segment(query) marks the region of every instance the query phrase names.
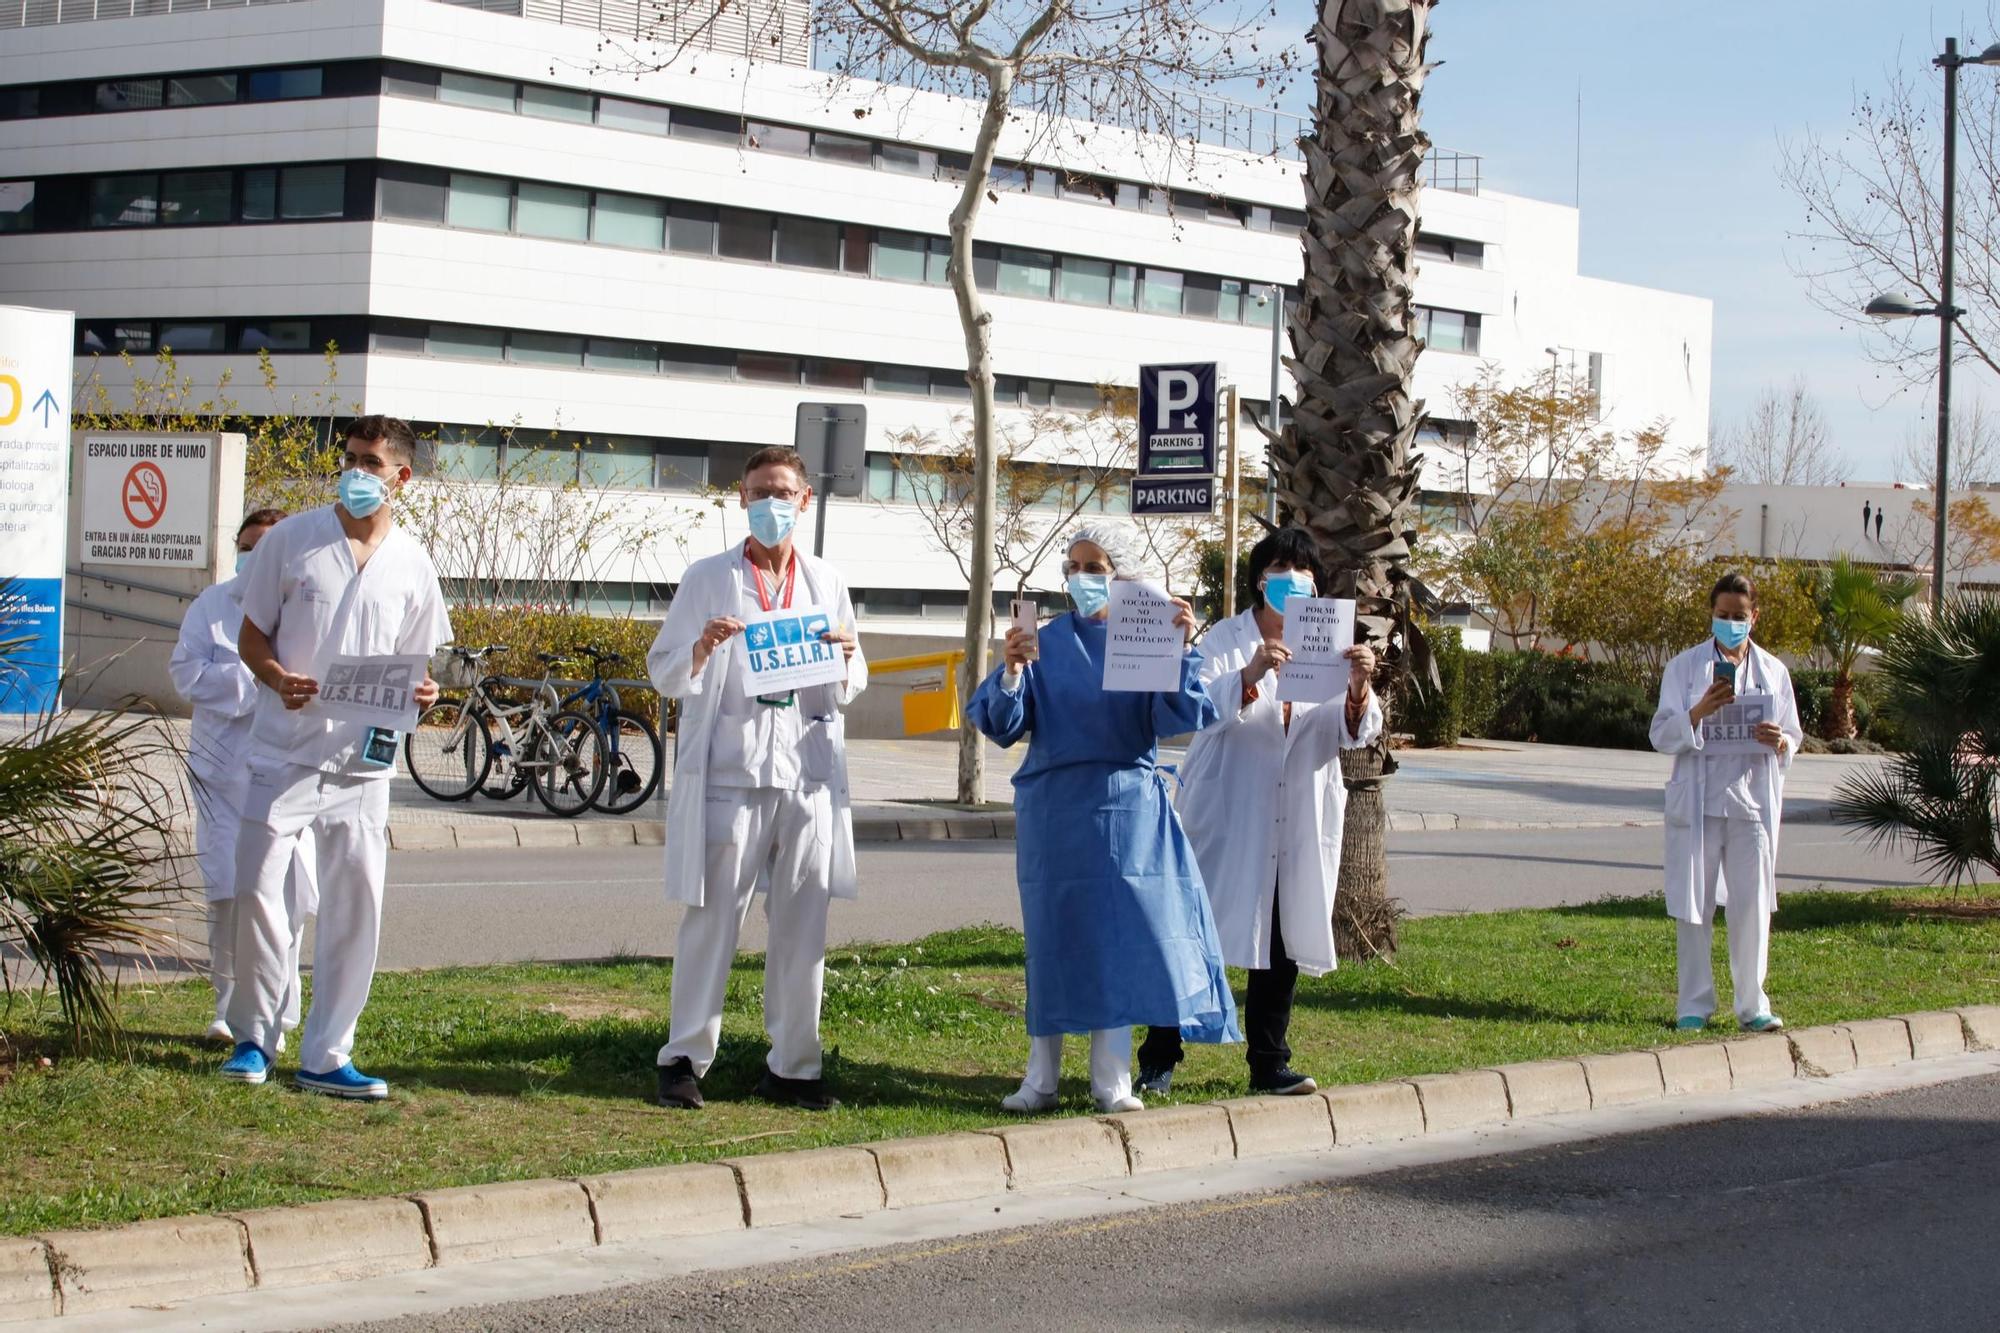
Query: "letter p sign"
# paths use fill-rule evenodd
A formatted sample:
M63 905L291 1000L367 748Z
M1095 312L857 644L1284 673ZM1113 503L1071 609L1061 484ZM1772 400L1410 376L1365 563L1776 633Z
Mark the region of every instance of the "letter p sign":
M1200 380L1193 372L1177 368L1161 368L1158 372L1158 381L1154 430L1169 431L1177 427L1173 415L1194 409L1200 400Z

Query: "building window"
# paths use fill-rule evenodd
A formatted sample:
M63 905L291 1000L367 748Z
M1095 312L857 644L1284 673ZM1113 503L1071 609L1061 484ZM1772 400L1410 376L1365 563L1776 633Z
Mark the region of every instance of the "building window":
M85 353L112 354L121 352L150 353L154 346L152 325L142 321L90 323L81 327L80 346Z
M720 210L718 250L723 257L769 263L772 258L773 216L768 212L725 208Z
M677 253L714 255L718 228L718 210L711 205L676 203L671 206L668 227L668 248Z
M446 179L442 174L424 168L385 163L378 170L378 208L382 218L439 224L445 221L447 196Z
M238 99L238 76L232 73L188 75L171 77L166 80L166 105L173 107L179 107L235 103Z
M654 485L661 489L694 491L702 489L707 483L708 452L702 445L668 444L657 447L654 457Z
M1480 318L1478 314L1417 305L1415 309L1420 334L1429 350L1475 354L1479 353Z
M661 368L665 374L688 377L729 379L735 377L736 353L728 349L676 345L663 349Z
M110 112L159 108L163 105L164 97L162 80L156 78L106 81L95 85L94 104L97 110Z
M871 367L871 386L874 392L928 396L930 391L930 374L926 368L881 364Z
M1111 303L1113 276L1113 266L1110 262L1066 256L1061 261L1059 281L1059 293L1062 300L1088 304L1107 305Z
M221 352L226 349L225 326L222 320L163 322L160 327L158 340L162 348L181 353Z
M1417 256L1468 267L1483 267L1485 244L1480 242L1442 236L1429 233L1419 233L1414 248Z
M586 363L590 368L635 373L655 373L659 366L659 346L653 343L614 339L593 338L589 341Z
M304 220L342 217L345 210L345 168L340 165L312 165L283 168L280 173L279 190L279 211L282 218L289 220Z
M400 62L387 62L384 67L381 88L383 95L408 97L424 100L436 100L442 71Z
M310 350L312 346L310 322L305 320L246 321L238 337L238 350L254 353L261 350L272 352L294 352Z
M521 235L573 241L585 241L590 235L589 191L569 187L523 182L517 186L515 211L516 229Z
M1213 319L1219 317L1221 296L1219 279L1205 275L1185 275L1183 285L1181 312L1187 316ZM1149 270L1148 282L1150 287L1152 274Z
M323 91L323 70L318 67L252 71L248 77L248 99L252 101L282 100L320 97Z
M604 127L658 135L668 134L669 112L665 106L610 97L598 98L597 123Z
M465 326L434 324L429 331L428 349L432 356L485 361L500 361L504 354L504 336L500 330Z
M873 155L873 145L871 140L821 131L815 131L812 136L812 155L817 158L861 166L871 166Z
M0 88L0 120L34 118L40 114L40 88L26 87Z
M664 245L666 226L664 205L656 199L600 192L596 196L595 203L593 239L599 243L658 251Z
M873 268L874 277L909 282L925 282L927 238L910 233L882 230L876 234Z
M454 173L450 176L447 222L453 226L500 232L509 231L511 226L512 182L500 178Z
M752 120L745 126L745 138L750 147L771 151L797 155L808 155L811 151L811 134L806 129Z
M1178 271L1152 268L1146 268L1144 274L1140 308L1151 313L1179 315L1182 311L1184 275Z
M381 322L370 329L368 347L371 352L404 355L423 355L426 351L426 326L420 323L407 324Z
M872 229L865 226L850 224L843 228L841 267L843 271L865 276L870 272L872 247Z
M935 151L908 144L883 142L875 146L875 162L881 169L928 178L935 178L938 173L938 155Z
M92 227L110 227L154 224L158 216L158 178L150 173L96 177L89 182L89 222Z
M440 73L437 99L444 103L512 114L516 107L516 85L512 82L452 71Z
M672 136L706 142L733 145L741 141L741 120L734 115L701 109L675 107L671 113L669 132Z
M593 121L593 97L590 92L536 85L522 85L520 99L520 108L523 114L548 119L587 124Z
M1055 259L1052 253L1007 246L1002 246L999 255L997 290L1002 295L1044 298L1050 297Z
M579 367L584 363L584 340L578 336L518 330L507 339L507 359L517 363L554 366Z
M600 443L586 443L578 452L579 479L585 484L622 489L646 489L654 484L656 463L650 445L634 440L608 440Z
M867 376L866 366L862 362L821 358L805 358L804 363L804 381L809 386L865 392Z
M31 180L0 181L0 233L33 231L34 227L34 203L36 192L36 182Z
M783 264L837 270L841 263L840 224L813 219L790 217L780 217L777 222L777 262Z
M800 367L798 358L761 352L739 351L736 355L736 370L740 378L756 382L800 384Z
M205 172L171 172L164 174L159 207L161 221L170 225L214 224L230 222L234 174L226 170Z
M964 372L960 370L933 369L930 373L929 391L932 397L963 402L971 401L971 387Z

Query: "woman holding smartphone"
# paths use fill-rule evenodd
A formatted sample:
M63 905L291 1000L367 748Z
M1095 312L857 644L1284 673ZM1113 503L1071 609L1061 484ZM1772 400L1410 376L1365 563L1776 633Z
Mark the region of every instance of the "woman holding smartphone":
M1054 1107L1064 1034L1089 1032L1091 1093L1100 1111L1137 1111L1144 1106L1131 1092L1131 1029L1135 1024L1172 1026L1189 1041L1241 1041L1214 922L1193 853L1155 762L1159 738L1199 731L1217 717L1201 679L1202 655L1185 652L1178 689L1161 693L1107 692L1103 684L1110 583L1137 567L1137 546L1122 528L1086 523L1070 539L1063 571L1074 609L1034 632L1015 625L1007 635L1004 664L982 683L969 706L974 725L1004 748L1032 735L1029 754L1015 777L1017 874L1026 939L1029 1060L1023 1084L1001 1104L1023 1114ZM1175 623L1191 638L1195 626L1191 607L1178 599Z

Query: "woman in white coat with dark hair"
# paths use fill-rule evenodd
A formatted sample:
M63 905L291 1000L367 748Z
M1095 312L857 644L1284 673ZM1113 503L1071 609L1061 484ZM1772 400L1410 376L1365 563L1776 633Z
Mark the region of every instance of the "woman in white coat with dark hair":
M1338 878L1346 800L1339 753L1371 743L1381 732L1384 717L1370 686L1375 656L1365 645L1351 649L1348 691L1341 704L1282 703L1276 698L1275 679L1289 656L1282 640L1284 604L1292 597L1316 595L1316 546L1309 532L1293 526L1268 534L1250 552L1247 582L1256 604L1210 630L1201 643L1203 681L1221 716L1194 737L1182 769L1176 806L1202 870L1226 964L1249 969L1244 1017L1250 1089L1259 1093L1304 1094L1317 1090L1314 1080L1291 1069L1287 1034L1297 976L1321 976L1335 967L1332 913ZM1138 1054L1141 1091L1166 1092L1183 1050L1177 1029L1154 1026Z
M1803 739L1792 682L1782 662L1750 641L1757 614L1754 582L1734 572L1721 578L1710 593L1711 638L1674 658L1665 669L1650 735L1654 748L1676 760L1665 793L1665 882L1667 911L1677 921L1678 1028L1703 1029L1716 1005L1711 953L1715 909L1725 906L1735 1014L1742 1029L1762 1032L1783 1027L1764 991L1768 963L1769 919L1776 906L1776 866L1785 774ZM1754 736L1765 752L1743 755L1705 752L1703 722L1741 694L1768 694L1775 703L1771 717L1755 726Z

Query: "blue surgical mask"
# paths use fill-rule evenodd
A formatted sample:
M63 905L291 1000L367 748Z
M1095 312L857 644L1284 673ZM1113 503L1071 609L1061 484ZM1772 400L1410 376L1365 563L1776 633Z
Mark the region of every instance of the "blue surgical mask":
M342 473L338 487L338 495L341 506L356 519L367 518L383 505L388 495L387 483L373 474L359 469L351 469Z
M244 574L249 567L253 551L238 551L236 555L234 571L237 576Z
M1749 639L1751 632L1750 622L1718 618L1712 618L1712 630L1715 641L1723 648L1732 651L1740 647Z
M1076 573L1068 576L1066 583L1067 590L1078 615L1085 619L1094 618L1108 603L1110 576L1100 574Z
M1316 589L1311 575L1303 571L1270 572L1263 585L1264 597L1272 611L1282 613L1288 600L1293 597L1311 597Z
M748 522L751 533L762 546L773 547L781 543L792 532L797 516L797 506L790 501L772 498L761 498L751 502L748 507Z

